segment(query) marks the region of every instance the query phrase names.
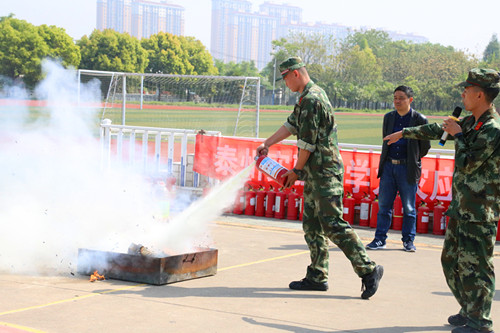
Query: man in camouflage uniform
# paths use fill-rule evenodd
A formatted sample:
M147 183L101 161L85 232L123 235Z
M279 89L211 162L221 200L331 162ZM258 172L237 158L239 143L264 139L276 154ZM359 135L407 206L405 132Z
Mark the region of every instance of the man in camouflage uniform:
M455 166L453 175L452 200L446 214L450 218L445 238L441 260L446 281L461 308L459 313L448 318L448 322L456 328L451 332L492 332L491 307L495 291L495 282L493 256L497 228L500 212L500 179L499 175L500 157L500 119L492 102L500 91L500 74L496 70L475 68L471 70L466 81L460 84L464 88L462 99L466 110L471 111L472 115L464 117L461 121L446 119L442 125L432 124L405 129L384 138L390 145L401 137L415 139L439 139L445 130L455 141Z
M297 290L317 290L326 291L328 287L328 238L339 247L350 261L357 275L362 278L362 299L368 299L376 293L383 271L383 267L370 260L362 243L356 233L346 221L342 219L343 211L342 203L343 191L343 165L337 143L337 126L335 122L333 109L324 91L310 79L304 64L300 58L292 57L280 64L281 75L290 90L301 94L293 112L282 126L261 145L257 149L257 155L267 155L270 146L283 140L293 134L297 136L298 159L294 168L286 173L283 177L287 177L285 187L291 187L297 179L305 180L303 226L306 241L310 250L311 261L304 279L291 282L289 288Z

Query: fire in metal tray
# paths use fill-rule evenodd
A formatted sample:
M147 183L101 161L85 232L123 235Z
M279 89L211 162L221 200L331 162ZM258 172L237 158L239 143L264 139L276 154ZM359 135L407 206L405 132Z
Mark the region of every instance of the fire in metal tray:
M196 252L167 256L157 256L152 253L145 247L141 245L132 244L127 253L122 253L102 251L80 248L78 252L78 273L84 275L90 275L96 271L100 272L108 279L115 279L157 285L162 285L197 278L215 275L217 271L217 260L218 250L210 248L204 249L200 249Z

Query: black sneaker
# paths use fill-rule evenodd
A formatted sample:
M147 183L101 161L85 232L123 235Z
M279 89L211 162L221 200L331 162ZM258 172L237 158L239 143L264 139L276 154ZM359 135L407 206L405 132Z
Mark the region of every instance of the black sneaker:
M451 332L454 333L494 333L494 331L487 328L480 329L476 329L472 327L465 325L467 326L462 326L454 328Z
M409 241L407 242L403 242L403 246L405 251L408 252L416 252L416 248L413 243L413 241Z
M386 244L385 241L381 241L381 240L374 239L372 242L366 245L366 249L375 250L381 249L385 249L386 248Z
M383 266L379 265L377 265L372 273L370 273L362 277L362 296L361 294L362 299L368 299L375 294L377 290L384 271Z
M306 278L303 279L299 281L293 281L289 284L289 288L291 289L298 290L308 290L327 291L328 289L328 283L326 282L320 283L312 281Z
M460 314L455 314L457 315L452 315L448 317L448 323L453 326L463 326L467 324L467 318L463 316Z

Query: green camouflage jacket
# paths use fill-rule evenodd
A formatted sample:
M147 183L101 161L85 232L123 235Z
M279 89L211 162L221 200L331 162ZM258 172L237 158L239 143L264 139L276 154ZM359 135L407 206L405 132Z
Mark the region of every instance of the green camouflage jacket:
M473 116L468 116L459 121L463 135L454 138L455 146L455 164L453 176L452 195L452 200L446 214L452 219L479 222L485 221L490 222L498 221L500 213L500 118L494 108L490 108L476 122ZM414 139L439 139L443 132L440 124L436 123L403 129L403 137Z
M324 196L333 195L341 195L343 192L343 164L338 147L337 128L334 117L334 111L324 90L317 85L311 80L306 86L299 98L299 102L295 105L293 113L288 118L284 125L291 133L297 136L297 144L298 148L308 150L311 154L304 168L306 175L306 185L312 186L319 191L320 195Z

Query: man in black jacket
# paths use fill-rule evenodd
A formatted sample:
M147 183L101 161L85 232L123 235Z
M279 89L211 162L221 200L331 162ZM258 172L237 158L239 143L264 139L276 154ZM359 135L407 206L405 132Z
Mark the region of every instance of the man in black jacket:
M378 173L380 179L379 192L379 211L377 217L377 227L374 240L365 247L369 250L382 249L386 247L387 233L391 224L393 204L398 191L401 198L404 213L403 217L402 234L403 247L405 251L415 252L414 240L416 229L416 210L415 203L419 180L421 175L421 158L426 155L430 147L430 142L426 140L401 139L397 142L389 146L385 140L383 144ZM406 86L398 86L394 92L394 102L395 110L385 114L383 122L383 137L407 127L422 125L428 123L427 118L410 107L413 100L413 90Z

